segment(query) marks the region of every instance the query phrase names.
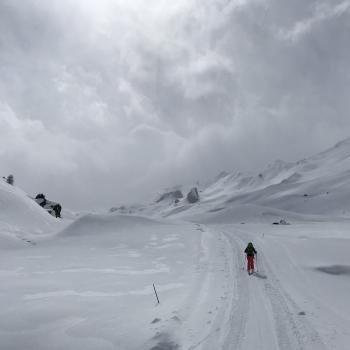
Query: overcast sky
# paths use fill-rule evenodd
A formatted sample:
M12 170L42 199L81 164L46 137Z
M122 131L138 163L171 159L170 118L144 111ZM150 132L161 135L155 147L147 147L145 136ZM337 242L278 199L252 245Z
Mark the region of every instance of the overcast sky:
M322 150L350 135L350 1L294 0L175 0L0 0L0 168L3 176L13 172L17 184L32 195L43 191L48 198L62 202L63 206L76 209L101 208L146 199L167 186L210 179L223 170L258 171L274 159L297 160Z

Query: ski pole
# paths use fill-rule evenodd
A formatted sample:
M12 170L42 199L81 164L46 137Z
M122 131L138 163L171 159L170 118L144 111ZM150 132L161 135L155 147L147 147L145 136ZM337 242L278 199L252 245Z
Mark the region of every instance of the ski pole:
M257 256L258 256L256 252L256 272L258 272L258 260Z

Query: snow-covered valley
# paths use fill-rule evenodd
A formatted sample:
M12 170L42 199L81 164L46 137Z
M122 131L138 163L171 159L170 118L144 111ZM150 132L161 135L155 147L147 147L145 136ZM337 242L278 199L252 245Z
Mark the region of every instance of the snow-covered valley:
M350 142L345 142L328 151L297 164L287 165L279 163L258 177L250 178L229 174L223 175L200 192L201 200L192 205L183 200L175 205L171 200L137 208L132 215L123 215L117 212L105 214L89 214L75 219L55 219L17 188L0 182L0 349L9 350L117 349L124 350L217 349L346 350L350 341L350 221L347 214L350 201L347 175L349 171ZM248 276L243 250L250 240L258 250L256 272ZM284 218L291 225L271 224ZM158 293L160 304L156 300L153 283Z

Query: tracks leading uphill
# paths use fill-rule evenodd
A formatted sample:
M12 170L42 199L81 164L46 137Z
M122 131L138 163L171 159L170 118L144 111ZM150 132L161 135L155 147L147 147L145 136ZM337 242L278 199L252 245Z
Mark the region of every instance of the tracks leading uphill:
M322 350L326 349L319 336L307 320L298 314L299 309L289 294L282 287L270 266L271 262L264 256L258 246L259 256L259 272L249 277L245 271L243 251L247 243L251 238L249 233L238 231L231 231L226 228L220 231L224 234L231 246L233 254L233 266L235 270L235 292L230 309L230 328L222 348L226 350L252 349L269 350Z

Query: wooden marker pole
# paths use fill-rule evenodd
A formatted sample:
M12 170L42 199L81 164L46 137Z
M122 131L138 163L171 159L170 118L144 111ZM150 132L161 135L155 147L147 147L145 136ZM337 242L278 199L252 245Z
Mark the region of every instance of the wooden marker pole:
M154 283L153 286L154 290L157 300L158 304L160 304L160 303L157 293Z

